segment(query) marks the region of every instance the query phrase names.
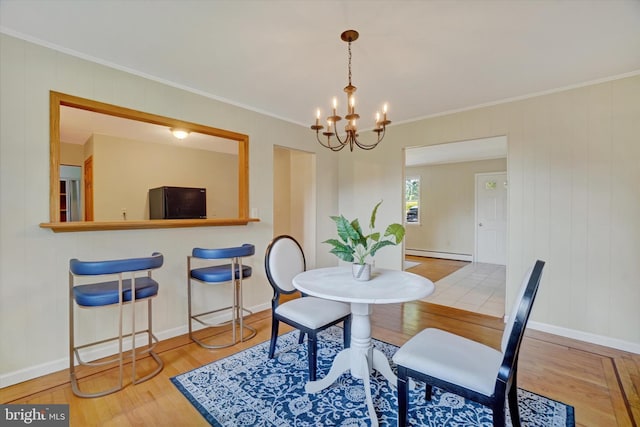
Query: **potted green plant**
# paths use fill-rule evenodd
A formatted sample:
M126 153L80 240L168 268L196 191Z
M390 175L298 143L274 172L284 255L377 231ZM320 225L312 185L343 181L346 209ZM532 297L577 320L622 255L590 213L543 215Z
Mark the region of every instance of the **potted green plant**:
M331 218L336 224L339 239L329 239L323 242L334 246L330 252L335 255L340 259L344 261L353 263L353 273L356 280L370 280L371 265L365 261L370 257L374 257L378 250L384 247L397 245L402 242L405 234L405 229L403 225L396 223L389 225L386 229L383 235L375 230L376 212L383 201L379 201L374 207L370 217L368 234L364 234L357 218L352 221L347 220L343 215L337 216L331 216Z

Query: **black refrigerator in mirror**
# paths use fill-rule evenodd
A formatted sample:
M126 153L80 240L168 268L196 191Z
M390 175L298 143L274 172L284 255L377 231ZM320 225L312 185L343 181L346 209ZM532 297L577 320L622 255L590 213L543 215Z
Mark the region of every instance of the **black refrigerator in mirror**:
M200 188L163 186L149 190L149 201L150 219L206 219L206 188Z

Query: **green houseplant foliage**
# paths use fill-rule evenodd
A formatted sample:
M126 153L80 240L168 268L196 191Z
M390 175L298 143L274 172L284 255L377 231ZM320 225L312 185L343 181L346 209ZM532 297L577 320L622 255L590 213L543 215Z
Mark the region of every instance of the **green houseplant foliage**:
M339 239L329 239L323 242L334 246L330 252L343 261L361 264L365 264L366 258L369 256L373 257L383 247L396 245L402 242L405 234L405 229L403 225L396 223L389 225L382 236L380 233L375 231L375 223L377 211L382 202L381 200L373 209L370 219L369 226L369 234L365 235L363 232L358 219L351 221L347 220L343 215L337 216L331 216L331 218L336 224Z

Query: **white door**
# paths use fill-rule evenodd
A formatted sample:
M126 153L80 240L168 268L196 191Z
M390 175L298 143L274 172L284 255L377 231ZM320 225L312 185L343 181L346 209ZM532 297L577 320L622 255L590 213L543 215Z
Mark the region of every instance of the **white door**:
M506 265L506 250L507 210L507 176L505 171L497 173L484 173L476 174L476 222L475 233L476 249L474 260L476 262Z

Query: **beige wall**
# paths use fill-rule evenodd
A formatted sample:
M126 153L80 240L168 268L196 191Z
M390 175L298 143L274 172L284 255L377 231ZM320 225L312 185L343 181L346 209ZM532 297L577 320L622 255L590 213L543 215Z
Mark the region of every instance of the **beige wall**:
M294 231L292 231L291 222L291 151L281 147L274 147L274 175L273 179L274 195L274 210L273 215L274 219L273 224L274 237L279 235L286 234L291 235L297 239L300 236Z
M427 145L502 135L508 138L509 220L507 251L507 300L509 305L526 270L539 258L547 261L540 292L532 315L533 327L634 350L640 353L640 287L637 282L640 274L640 174L640 74L599 84L393 126L379 147L369 152L340 158L340 207L345 215L365 215L374 201L385 198L380 220L402 220L402 175L403 147ZM390 254L390 264L398 266L401 261L401 251Z
M94 201L94 217L96 221L122 220L122 208L126 209L128 220L149 219L148 189L167 186L207 188L207 218L232 218L238 216L238 160L236 155L169 145L143 142L96 134L93 138L94 144L93 169Z
M317 151L316 162L323 176L318 180L318 218L328 218L319 222L316 232L325 239L333 232L328 216L337 213L337 180L328 177L338 176L336 156L321 149L307 128L289 123L74 57L4 35L0 35L0 199L0 334L2 341L0 352L0 387L35 376L66 368L68 364L67 332L68 261L74 257L90 260L149 255L156 250L165 255L165 264L155 275L160 284L159 296L154 301L154 328L161 339L185 333L187 316L185 279L186 257L194 247L223 247L252 243L256 245L256 255L248 261L254 266L253 277L245 282L244 306L255 310L268 309L272 293L264 275L263 262L264 251L273 234L273 147L277 145L308 151ZM231 130L249 135L249 163L250 209L259 209L261 222L241 226L172 229L55 233L38 225L49 220L49 94L51 90L219 128ZM83 311L77 314L85 317L77 334L80 341L94 338L99 331L113 332L110 321L113 315L109 310L99 313ZM196 300L213 308L227 306L231 294L224 287L194 294ZM316 262L320 266L335 265L335 258L326 251L317 251Z
M84 146L79 144L74 144L60 142L60 165L68 165L83 166L84 162Z
M405 249L468 255L474 255L475 237L475 174L486 172L506 172L506 159L495 159L426 166L409 167L404 170L407 177L419 177L421 182L420 203L420 224L407 223Z

